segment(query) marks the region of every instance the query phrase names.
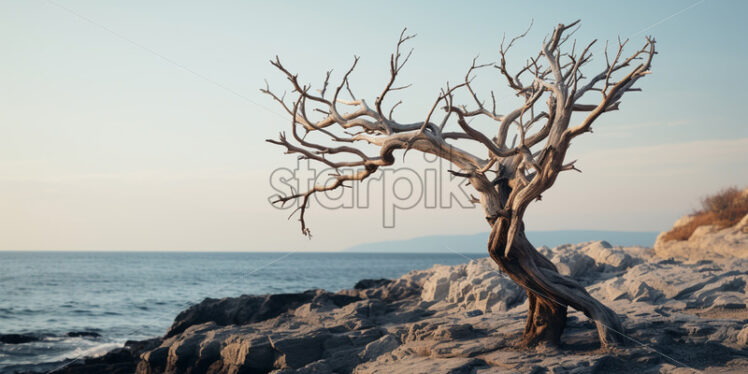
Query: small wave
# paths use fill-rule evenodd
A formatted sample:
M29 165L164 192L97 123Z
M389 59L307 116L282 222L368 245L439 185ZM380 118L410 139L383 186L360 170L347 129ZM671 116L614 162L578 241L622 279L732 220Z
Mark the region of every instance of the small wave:
M0 345L0 372L14 368L11 372L18 370L49 370L53 366L68 360L84 357L99 357L114 349L124 346L122 341L110 341L103 342L77 337L48 337L40 341L26 344L12 345Z
M81 357L99 357L116 348L122 347L122 343L116 343L112 342L110 343L104 343L85 348L83 347L77 347L74 351L65 353L59 356L52 361L62 361L66 359L73 359Z

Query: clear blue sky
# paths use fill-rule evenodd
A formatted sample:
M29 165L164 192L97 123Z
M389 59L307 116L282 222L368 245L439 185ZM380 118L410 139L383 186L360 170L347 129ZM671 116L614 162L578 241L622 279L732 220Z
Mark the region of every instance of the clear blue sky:
M353 80L359 94L373 101L387 76L387 58L403 25L417 34L413 59L403 73L404 80L415 85L403 94L400 115L406 120L420 120L445 80L460 80L474 55L493 61L502 33L519 34L534 19L532 33L510 54L520 62L536 52L544 35L558 23L582 19L579 41L630 36L634 47L648 34L656 36L658 49L652 75L641 81L644 92L627 95L620 111L606 116L591 133L575 143L572 155L585 173L566 176L528 213L528 230L565 229L662 230L695 206L701 196L726 185L748 185L748 125L744 115L748 77L742 70L747 56L746 1L575 2L570 5L557 2L323 2L185 2L29 1L0 1L0 250L333 250L360 243L432 234L471 233L488 230L478 209L429 210L418 207L398 214L396 229L381 229L382 208L332 211L312 208L308 216L316 237L311 242L300 235L296 222L268 204L270 172L278 166L293 167L295 159L263 141L289 126L276 105L258 91L266 77L274 87L284 88L285 81L266 61L277 54L306 81L319 82L327 69L344 70L355 53L363 58ZM485 87L502 82L491 77Z

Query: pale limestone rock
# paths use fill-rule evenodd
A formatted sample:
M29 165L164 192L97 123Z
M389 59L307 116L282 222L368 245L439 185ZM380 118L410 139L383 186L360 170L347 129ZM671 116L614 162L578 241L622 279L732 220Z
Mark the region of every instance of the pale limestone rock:
M434 267L435 271L424 283L421 298L425 301L440 301L446 298L449 294L452 282L457 279L465 276L464 265L458 265L457 269L452 269L451 267L444 265L438 265Z
M686 261L713 260L722 260L734 258L748 258L748 215L746 215L735 226L722 229L709 225L698 227L687 241L663 241L664 232L659 235L655 243L655 253L662 258L673 258ZM681 222L684 218L675 223Z
M552 257L552 261L557 267L559 273L576 278L585 275L595 267L595 261L588 256L575 250L565 253L560 253Z
M474 260L465 265L459 265L453 268L438 266L429 279L425 281L421 297L425 301L443 301L462 310L479 310L484 313L507 310L524 299L524 292L512 281L500 272L497 265L491 259Z
M737 343L742 346L748 346L748 326L745 326L738 332L737 337Z
M593 260L597 265L602 267L606 270L622 270L633 265L636 261L625 251L620 247L614 247L604 241L596 241L582 248L582 251Z

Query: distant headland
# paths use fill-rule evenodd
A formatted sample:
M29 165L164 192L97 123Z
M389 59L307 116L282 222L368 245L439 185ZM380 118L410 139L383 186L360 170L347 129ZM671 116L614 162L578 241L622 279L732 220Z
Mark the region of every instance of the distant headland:
M470 253L485 253L489 232L484 232L470 235L435 235L418 237L410 239L386 241L359 244L343 250L349 252L370 252L375 253L379 252L388 253L400 252L407 253L434 253L447 252ZM526 233L530 241L537 246L555 247L567 243L575 243L604 240L613 245L624 246L639 246L652 247L657 237L660 232L634 231L575 230L557 230L555 231L530 231Z

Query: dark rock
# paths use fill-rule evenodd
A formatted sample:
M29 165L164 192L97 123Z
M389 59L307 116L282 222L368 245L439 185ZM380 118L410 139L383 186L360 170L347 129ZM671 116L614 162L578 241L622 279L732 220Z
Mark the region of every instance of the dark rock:
M465 312L465 316L468 317L472 317L479 316L483 314L484 314L481 310L475 309L477 310L473 310Z
M159 373L165 371L166 363L168 356L169 347L159 347L143 354L141 360L138 364L137 371L139 373Z
M195 366L196 361L200 358L200 344L204 339L204 335L193 335L184 339L180 339L173 344L169 350L169 354L167 360L167 368L175 368L179 372L184 372L189 368Z
M94 362L83 364L85 365L72 365L56 371L54 373L65 374L98 374L102 373L113 374L131 374L135 372L136 368L134 361L133 362L129 362L114 364L106 364Z
M217 341L211 341L211 342L201 347L198 351L198 357L195 363L192 367L194 372L207 372L212 365L220 360L221 342Z
M530 374L543 374L548 373L548 369L544 367L536 365L535 365L531 367L529 371Z
M74 332L69 332L65 335L68 337L85 337L98 338L102 336L98 333L90 331L72 331Z
M445 368L448 369L443 372L449 374L470 374L476 372L476 368L483 368L488 366L484 360L479 359L475 358L470 360L464 364L449 368Z
M100 373L123 374L130 374L134 373L136 369L137 357L129 348L119 348L111 351L100 357L94 358L88 358L84 360L76 361L71 361L53 372L63 374L96 374Z
M361 346L352 348L336 351L328 354L329 351L326 351L324 356L326 364L330 367L331 371L338 373L351 373L360 362L359 354L363 349Z
M382 288L381 294L377 295L380 299L387 301L394 301L403 300L412 297L420 297L422 290L421 286L411 281L401 281L391 283Z
M318 330L307 334L276 338L271 338L270 341L273 348L282 355L276 360L276 367L281 368L300 368L321 358L325 341L330 338L330 333L323 330Z
M354 289L342 290L336 294L355 296L365 299L378 299L390 302L397 301L420 296L422 290L421 286L412 280L401 278L397 280L389 280L385 279L373 280L368 279L360 281L356 284Z
M146 339L148 340L137 341L129 340L125 342L125 347L129 348L136 356L143 352L151 350L157 347L161 344L162 340L159 338Z
M5 334L0 336L0 342L7 344L21 344L38 341L41 339L36 336L31 335L19 334Z
M382 337L384 333L382 330L376 328L364 330L355 331L349 334L350 341L353 346L363 346Z
M383 279L364 279L359 281L354 285L354 289L360 290L381 287L389 284L393 282L393 280L387 279L381 278Z
M240 325L259 322L273 318L307 303L314 302L328 302L338 307L343 306L362 299L360 297L342 294L335 294L322 290L310 290L300 293L277 294L267 295L245 295L234 298L214 299L208 298L184 311L179 314L165 336L170 337L185 331L189 326L210 322L220 326L235 325Z
M457 324L453 325L439 325L434 332L434 337L438 339L447 340L455 340L469 338L475 336L475 332L472 326L468 324Z
M117 348L109 352L102 356L94 358L87 358L80 360L70 360L62 362L54 372L61 374L96 374L101 373L124 374L131 374L135 372L141 354L158 346L162 340L158 338L139 341L127 341L124 348ZM146 353L153 355L154 351Z
M325 352L337 351L337 350L350 348L352 344L352 341L350 337L344 334L334 334L327 339L324 343L323 348Z
M98 358L86 359L86 363L114 364L134 362L134 357L133 352L126 348L119 348L113 350Z
M366 299L347 306L342 310L349 315L358 319L363 319L363 320L382 315L386 313L388 308L387 304L378 299Z
M268 338L265 337L257 339L253 339L249 344L248 350L243 362L240 372L256 373L257 372L268 372L272 369L275 359L276 352L273 348Z

